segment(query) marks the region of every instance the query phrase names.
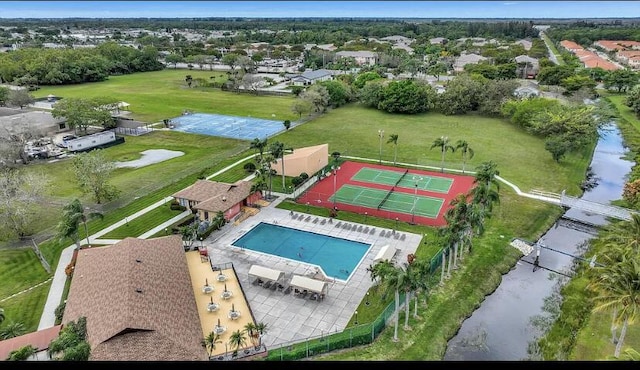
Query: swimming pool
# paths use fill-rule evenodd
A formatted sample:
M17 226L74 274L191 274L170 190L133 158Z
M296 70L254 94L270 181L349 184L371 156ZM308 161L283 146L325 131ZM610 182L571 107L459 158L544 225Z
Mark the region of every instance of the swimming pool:
M276 134L285 129L282 121L270 120L257 118L203 113L193 113L170 119L174 126L174 130L184 132L231 138L244 140L265 139Z
M346 281L372 245L369 244L291 228L261 222L252 229L231 244L234 246L320 266L327 276Z

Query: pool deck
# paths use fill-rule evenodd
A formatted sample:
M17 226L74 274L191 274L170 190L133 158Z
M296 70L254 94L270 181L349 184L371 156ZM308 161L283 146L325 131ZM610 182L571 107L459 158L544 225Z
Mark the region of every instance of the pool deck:
M338 220L329 223L328 218L318 216L319 222L314 223L315 215L308 221L292 218L289 211L275 208L282 196L238 225L228 224L222 233L214 233L203 241L211 257L211 264L215 265L232 262L247 301L257 322L267 323L267 330L262 339L267 348L302 341L308 338L343 331L372 284L370 276L366 270L382 247L388 245L399 249L396 259L398 263L405 262L407 254L416 252L423 235L400 232L405 235L404 239L380 235L383 229L388 233L393 230L377 228L373 234L336 227ZM371 244L372 246L352 273L347 281L330 279L327 296L321 302L297 297L293 293L285 294L281 291L273 291L251 283L248 274L251 265L259 265L285 272L285 287L294 274L317 278L315 266L301 262L236 247L231 245L234 240L238 238L260 222L270 223ZM323 219L327 220L324 224L320 223Z

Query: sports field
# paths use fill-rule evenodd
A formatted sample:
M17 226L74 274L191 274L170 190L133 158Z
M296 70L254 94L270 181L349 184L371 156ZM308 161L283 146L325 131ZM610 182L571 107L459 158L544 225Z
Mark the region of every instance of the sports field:
M352 178L351 180L389 185L397 187L412 188L417 187L418 189L443 193L448 193L454 180L449 178L414 174L408 177L408 170L402 171L383 170L366 167L359 170Z
M443 217L451 200L461 193L467 193L473 185L474 178L470 176L455 175L421 170L400 168L376 164L353 162L344 162L336 172L328 172L313 186L298 198L297 202L363 214L378 217L433 226L444 226L446 222Z
M436 198L420 195L420 196L404 193L396 192L392 190L388 191L351 185L343 185L338 191L329 198L331 202L335 201L339 203L357 205L397 212L433 218L437 216L445 199L440 198Z

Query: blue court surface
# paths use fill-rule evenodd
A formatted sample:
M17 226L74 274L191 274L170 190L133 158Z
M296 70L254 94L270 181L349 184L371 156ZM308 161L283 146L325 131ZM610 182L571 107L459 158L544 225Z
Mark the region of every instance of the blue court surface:
M174 130L183 132L238 139L251 141L257 138L263 140L280 132L286 130L282 121L269 120L249 117L233 116L203 113L192 113L171 119Z

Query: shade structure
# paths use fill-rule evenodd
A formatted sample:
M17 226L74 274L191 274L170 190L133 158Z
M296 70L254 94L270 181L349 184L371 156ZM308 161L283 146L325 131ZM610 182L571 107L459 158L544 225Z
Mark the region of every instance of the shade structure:
M291 281L289 285L301 289L306 290L320 294L326 294L328 290L328 283L324 281L317 280L308 278L304 276L298 275L293 275Z
M272 269L258 265L252 265L250 268L248 273L250 277L254 277L261 278L265 280L273 281L277 282L281 281L284 277L285 273L282 271Z
M398 249L389 245L384 245L380 250L375 257L373 261L375 263L385 260L390 260L394 257L398 250Z

